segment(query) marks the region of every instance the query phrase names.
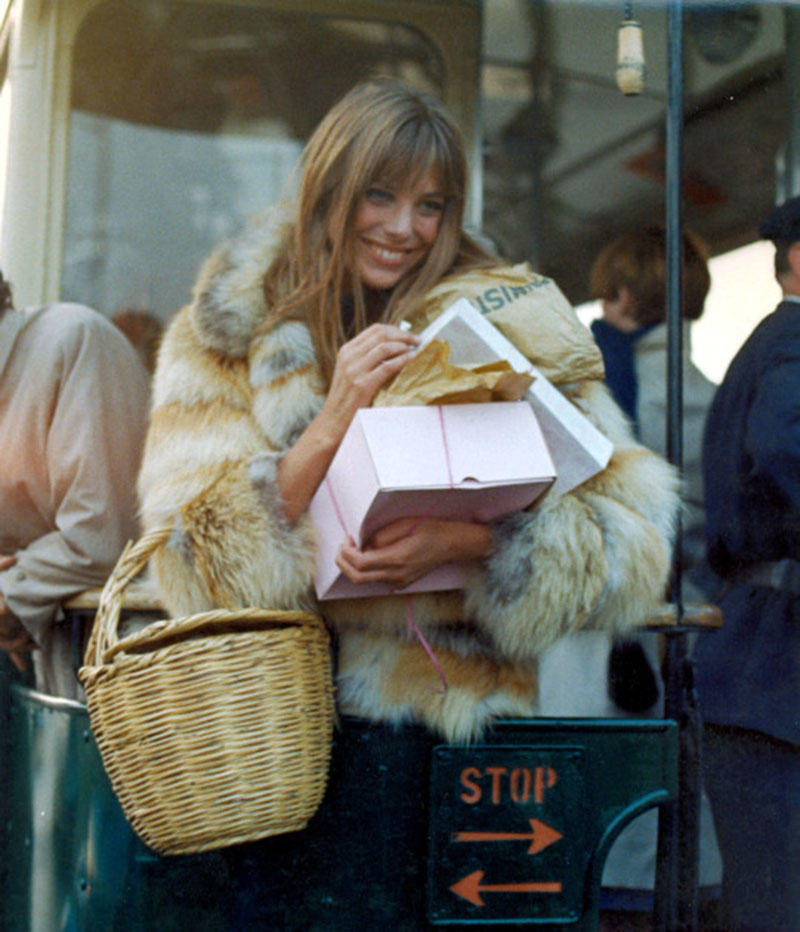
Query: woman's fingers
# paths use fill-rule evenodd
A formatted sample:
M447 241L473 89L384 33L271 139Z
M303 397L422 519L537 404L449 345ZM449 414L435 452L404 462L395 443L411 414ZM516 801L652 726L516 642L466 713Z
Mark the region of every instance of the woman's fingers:
M396 588L403 588L440 566L451 563L480 561L487 555L491 545L491 533L489 527L480 523L452 521L419 516L410 516L391 523L374 534L365 548L359 549L350 538L340 549L337 565L353 583L384 582Z
M369 550L377 550L387 547L408 536L427 519L423 516L412 516L398 519L376 531L367 542Z
M381 557L376 558L375 554L370 552L363 552L352 546L344 545L340 548L336 561L338 567L350 581L359 584L374 582L382 582L394 588L402 588L410 584L416 579L408 571L408 567L391 560L387 560L385 552Z
M337 367L360 370L372 369L389 359L405 356L415 350L419 343L419 338L415 335L401 330L391 325L375 324L344 345L339 352L337 360Z
M390 324L376 323L367 327L345 345L348 346L368 345L381 342L392 341L400 342L410 346L415 346L419 344L420 340L419 336L411 332Z
M341 546L337 559L337 567L354 583L383 582L395 588L404 588L434 568L437 562L431 553L421 553L423 542L413 537L415 525L422 519L404 519L392 525L393 532L385 537L380 547L371 546L362 550L350 539Z
M417 336L390 325L374 324L342 346L339 352L337 364L342 361L349 362L362 360L369 357L374 358L376 350L382 355L396 355L412 351L418 346L420 340Z
M403 367L413 354L419 342L419 338L396 327L384 324L374 324L341 348L338 355L329 395L329 406L334 410L349 415L348 420L357 408L369 406L378 390Z

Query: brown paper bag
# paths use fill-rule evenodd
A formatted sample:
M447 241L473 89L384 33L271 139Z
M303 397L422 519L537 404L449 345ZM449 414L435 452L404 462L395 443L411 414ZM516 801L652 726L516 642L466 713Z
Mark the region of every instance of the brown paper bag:
M378 392L372 406L389 406L476 403L495 401L513 401L521 399L533 381L532 375L515 372L509 363L502 361L467 369L449 364L450 349L447 343L434 339L418 351L415 355L391 381Z
M426 294L409 318L415 332L420 332L459 298L467 298L521 352L551 381L557 384L584 379L604 379L604 370L602 357L589 330L581 323L567 299L552 280L532 271L526 262L514 266L474 271L443 282Z

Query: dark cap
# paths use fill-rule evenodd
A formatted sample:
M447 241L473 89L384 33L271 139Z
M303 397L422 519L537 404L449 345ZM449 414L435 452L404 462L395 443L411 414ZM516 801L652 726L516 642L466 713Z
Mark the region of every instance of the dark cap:
M763 221L759 229L759 235L764 239L770 240L777 244L790 244L800 240L800 196L794 196L771 211Z

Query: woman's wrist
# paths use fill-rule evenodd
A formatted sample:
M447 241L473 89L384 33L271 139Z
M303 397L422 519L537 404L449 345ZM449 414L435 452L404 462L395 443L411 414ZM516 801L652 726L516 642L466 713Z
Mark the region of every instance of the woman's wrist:
M482 561L488 556L492 543L491 532L488 525L476 522L448 521L444 522L445 528L445 534L453 555L453 562Z
M344 417L341 409L337 410L335 405L328 399L320 411L309 425L303 436L313 444L314 448L328 455L332 458L345 435L352 419Z
M306 510L324 477L341 441L344 432L337 420L320 412L278 464L277 481L284 507L284 515L289 524L293 525Z

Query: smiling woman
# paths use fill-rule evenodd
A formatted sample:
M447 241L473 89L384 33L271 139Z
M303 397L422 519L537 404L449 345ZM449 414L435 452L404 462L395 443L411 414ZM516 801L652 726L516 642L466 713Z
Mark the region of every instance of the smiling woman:
M392 81L378 80L355 86L324 118L304 150L295 205L276 211L219 248L204 265L191 304L178 314L165 335L154 380L154 406L139 486L145 527L171 527L170 541L152 560L163 602L175 616L221 607L256 606L315 609L336 633L337 704L342 715L368 721L396 739L396 725L423 726L448 741L474 740L497 718L535 715L538 701L538 659L547 644L584 625L617 631L643 622L664 593L677 495L676 474L662 459L637 445L603 385L600 352L553 282L523 266L505 267L462 231L467 166L460 133L439 100ZM412 357L423 330L461 296L485 310L496 305L528 358L614 442L608 467L572 489L492 521L433 517L418 503L358 544L337 528L314 526L309 506L356 416ZM336 566L358 595L314 599L318 534L331 534ZM465 569L456 589L414 592L412 612L407 589L439 568L457 562ZM281 912L284 893L264 896L263 909ZM262 927L290 928L271 915ZM347 493L358 491L359 478L351 475ZM437 690L436 671L446 687Z
M341 711L379 722L418 721L452 740L476 737L495 716L534 714L538 696L536 660L545 643L584 623L611 628L634 624L661 598L667 573L676 479L665 462L634 445L619 411L602 387L599 351L552 282L521 267L510 270L462 231L467 173L463 139L438 99L387 79L357 84L322 120L303 153L296 204L268 216L214 253L202 269L192 304L178 315L164 337L154 384L154 408L139 486L145 527L173 526L172 542L153 559L164 602L174 615L243 605L317 609L339 633L338 696ZM493 523L406 513L359 544L345 537L338 548L337 568L355 586L378 584L393 594L316 602L312 593L317 541L308 508L358 410L370 406L378 391L413 357L421 331L459 297L471 296L482 308L494 292L505 296L504 316L517 321L518 340L533 328L527 355L614 441L615 455L606 470L578 489ZM464 590L416 593L413 613L450 686L443 696L430 689L430 663L423 644L408 644L407 588L442 565L464 563L470 571Z
M231 449L239 447L240 415L213 421L221 444L213 450L199 451L193 479L172 460L175 439L194 435L198 418L211 418L213 405L192 403L178 420L174 400L196 393L187 377L208 368L212 352L231 360L214 388L206 381L200 397L236 394L244 404L250 382L258 425L243 446L241 485L226 498L225 509L242 507L241 520L234 524L235 537L248 525L265 548L231 591L228 587L237 544L211 560L223 571L219 580L197 578L195 559L186 564L169 551L155 561L168 606L178 613L188 605L241 601L257 604L306 604L309 568L313 550L306 511L353 417L411 357L419 339L398 326L424 294L445 277L497 265L497 261L462 231L467 167L460 131L437 99L386 79L359 84L326 115L304 151L295 210L278 210L212 256L200 275L194 305L178 316L166 336L156 383L156 403L141 486L147 525L169 522L182 529L193 557L217 535L210 527L223 519L218 497L230 482ZM489 550L490 534L483 524L426 521L412 533L385 532L367 554L346 543L342 550L343 571L355 581L368 576L403 586L445 562L482 559ZM190 515L194 503L202 502L204 529Z

